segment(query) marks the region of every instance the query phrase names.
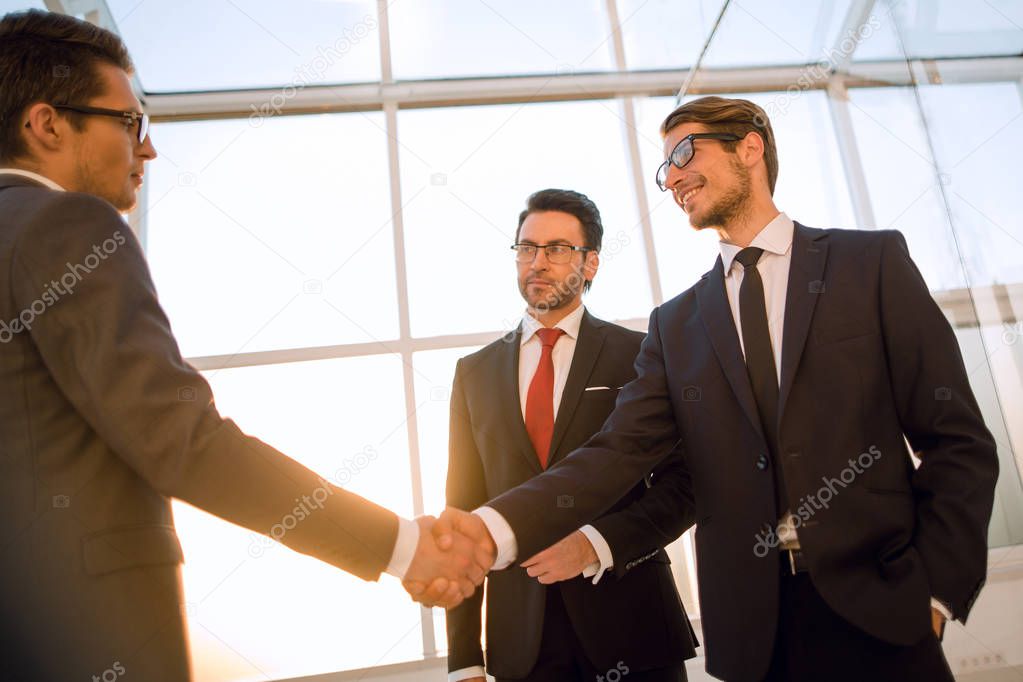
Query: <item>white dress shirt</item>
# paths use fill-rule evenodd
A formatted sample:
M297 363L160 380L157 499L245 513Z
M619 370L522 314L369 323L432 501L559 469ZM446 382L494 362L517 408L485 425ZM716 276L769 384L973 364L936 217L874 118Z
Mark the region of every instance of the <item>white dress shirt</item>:
M565 331L552 348L552 360L554 368L553 403L553 415L556 420L573 360L585 307L581 304L553 327ZM536 332L544 326L527 312L522 319L518 370L520 405L522 416L525 421L528 390L539 364L542 348L542 344ZM611 550L603 536L591 525L586 525L579 530L588 538L598 557L598 561L586 567L582 574L586 577L593 577L593 583L597 584L604 572L613 566Z
M399 527L395 545L386 572L401 579L407 571L415 552L419 537L419 527L415 522L399 517ZM63 187L46 177L30 171L13 168L0 168L0 174L18 175L35 181L51 189L58 191L65 191Z

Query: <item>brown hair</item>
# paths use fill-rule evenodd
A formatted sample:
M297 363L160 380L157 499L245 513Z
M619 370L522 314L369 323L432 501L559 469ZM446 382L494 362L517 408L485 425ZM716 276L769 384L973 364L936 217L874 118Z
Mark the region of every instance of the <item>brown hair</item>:
M708 126L712 132L725 132L744 137L751 132L759 133L764 143L764 160L767 170L767 176L770 192L774 192L778 174L778 160L775 140L772 128L766 113L761 107L748 100L708 96L683 104L670 113L661 125L660 131L663 136L682 123L698 123ZM722 142L721 144L730 152L736 149L738 142Z
M104 93L104 83L95 65L106 62L131 74L133 66L126 47L120 38L112 32L70 16L38 10L6 14L0 21L0 160L9 161L25 155L28 150L21 133L23 112L31 105L40 102L55 104L85 104ZM61 110L61 115L69 115L72 125L81 130L82 116Z

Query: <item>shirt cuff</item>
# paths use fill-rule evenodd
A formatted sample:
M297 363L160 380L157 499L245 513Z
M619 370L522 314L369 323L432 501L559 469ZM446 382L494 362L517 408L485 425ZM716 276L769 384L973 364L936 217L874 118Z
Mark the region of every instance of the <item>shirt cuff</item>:
M503 516L492 508L484 506L477 509L473 513L480 517L486 526L497 548L497 554L495 562L491 570L500 570L508 567L515 561L517 553L517 542L513 530Z
M580 530L591 544L599 560L587 566L583 571L582 576L588 578L593 577L592 583L595 585L599 582L605 572L613 567L613 558L610 547L605 539L599 531L591 525L586 525L580 528Z
M954 620L953 616L949 608L942 602L936 598L932 597L930 601L931 603L931 607L943 615L945 619L950 621Z
M403 579L414 557L418 543L420 530L416 522L399 517L399 526L395 544L386 572L398 578Z
M448 682L458 682L476 677L486 677L485 669L481 666L473 666L466 668L460 669L456 671L449 672L448 677Z

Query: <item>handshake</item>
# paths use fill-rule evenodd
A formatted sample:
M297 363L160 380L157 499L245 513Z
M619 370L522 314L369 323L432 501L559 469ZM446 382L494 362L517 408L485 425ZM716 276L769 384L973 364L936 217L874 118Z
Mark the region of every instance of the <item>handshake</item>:
M403 580L403 585L413 600L430 607L454 608L473 594L495 562L496 546L486 526L477 515L449 507L437 518L428 516L416 518L421 533L415 553Z
M420 532L419 543L402 583L412 599L426 606L453 608L472 595L496 561L496 547L487 527L478 515L448 507L438 519L429 516L416 519ZM578 530L521 563L528 575L545 585L574 578L589 568L596 574L600 561L594 547L582 530Z

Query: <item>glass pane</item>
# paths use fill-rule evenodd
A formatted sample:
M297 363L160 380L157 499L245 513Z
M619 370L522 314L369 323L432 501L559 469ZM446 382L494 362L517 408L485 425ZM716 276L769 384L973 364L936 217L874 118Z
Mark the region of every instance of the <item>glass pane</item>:
M814 0L807 2L794 3L787 0L754 0L730 5L713 39L702 66L707 67L730 67L784 65L817 63L823 60L837 61L843 38L843 23L852 0Z
M594 314L607 320L647 316L651 303L642 238L623 141L621 108L616 101L449 108L400 112L401 172L412 334L418 336L510 329L516 325L524 308L516 283L516 267L511 250L519 214L531 192L550 187L572 189L588 195L600 209L605 232L600 269L589 294L584 299Z
M457 360L479 349L479 345L414 353L413 358L417 425L419 441L425 512L429 514L437 514L444 508L448 455L450 392ZM433 609L437 650L443 653L447 648L446 620L443 609Z
M1023 133L1018 120L1021 109L1017 84L981 84L929 86L918 89L896 87L851 90L850 109L872 203L879 226L897 228L905 234L912 254L935 297L955 326L973 390L998 447L1000 473L989 534L990 547L1023 542L1023 494L1015 454L1023 445L1023 434L1017 425L1023 422L1023 364L1018 345L1023 328L1018 328L1023 299L1019 289L1023 236L1015 203L1015 165L1023 146Z
M396 579L385 577L372 584L176 501L175 516L186 558L183 569L187 613L196 678L208 681L285 678L418 659L422 654L419 608L412 604ZM391 355L223 370L208 373L220 410L246 430L318 472L328 480L409 517L411 513L411 490L400 358Z
M878 227L899 229L905 235L914 259L932 291L959 289L966 285L938 184L936 171L913 91L908 88L889 87L849 90L850 113L876 221Z
M398 335L386 140L382 115L363 113L275 118L257 121L233 120L158 124L151 137L161 155L152 165L147 178L147 250L160 296L186 357L390 339Z
M421 466L423 475L424 507L426 513L435 514L444 508L448 453L450 395L456 364L459 359L478 350L482 346L472 346L414 353L413 357L417 423L419 437Z
M952 213L952 222L958 234L958 241L972 286L1023 282L1023 222L1020 217L1018 197L1018 163L1023 148L1023 91L1017 82L953 84L918 89L942 174L945 191Z
M903 59L907 56L918 59L1010 55L1015 56L1023 52L1023 5L1017 0L899 0L895 2L883 0L877 4L873 14L880 19L880 30L863 43L856 53L857 60Z
M723 0L699 0L683 3L676 0L617 0L617 6L625 49L627 67L631 70L687 68L695 64L720 12Z
M968 299L980 321L979 328L958 330L973 386L998 445L1001 468L989 538L991 547L1023 542L1023 491L1013 455L1023 450L1023 306L1023 227L1018 208L1018 160L1023 150L1023 93L1016 82L933 85L917 89L940 170L939 177L949 209L956 247L969 284Z
M312 85L373 81L380 79L378 23L375 0L346 0L342 2L324 2L320 0L294 0L285 4L271 0L176 0L172 2L140 2L136 0L107 0L111 13L132 54L142 83L147 92L176 92L290 86L300 89ZM285 97L294 96L290 88L281 91Z
M401 79L452 78L470 76L607 71L613 67L611 38L604 0L526 0L498 3L475 0L447 0L442 3L426 0L404 0L388 5L394 78Z
M776 205L794 220L812 227L854 227L854 220L844 172L825 95L819 91L807 91L793 97L787 93L738 93L728 95L751 100L767 110L775 135L779 161L779 175L774 197ZM654 181L654 173L664 157L658 130L662 121L674 108L674 97L641 99L637 112L641 149L656 243L661 280L665 298L669 298L688 288L713 266L719 252L717 233L709 230L694 232L685 215L672 199L669 192L660 192Z

